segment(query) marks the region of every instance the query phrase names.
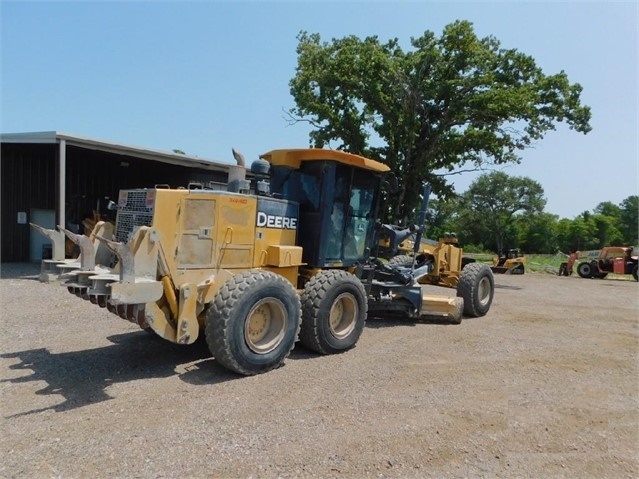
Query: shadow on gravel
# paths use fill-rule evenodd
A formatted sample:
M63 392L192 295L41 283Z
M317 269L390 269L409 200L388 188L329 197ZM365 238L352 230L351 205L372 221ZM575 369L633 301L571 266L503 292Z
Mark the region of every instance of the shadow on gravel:
M378 329L392 327L415 327L421 325L430 325L453 326L450 322L433 317L429 319L415 319L407 318L403 319L393 318L370 318L366 320L366 328ZM462 319L469 319L465 317Z
M208 385L221 382L220 377L227 373L227 380L240 380L247 377L224 369L215 362L214 358L210 357L209 359L201 361L187 367L185 373L180 374L179 379L189 384L197 386L202 385ZM305 348L298 342L286 360L305 360L322 357L321 355ZM281 367L286 368L286 361Z
M494 289L498 289L517 290L521 290L524 288L517 286L507 285L503 285L495 283L494 287L496 288Z
M64 396L64 401L54 406L28 411L6 417L12 418L50 410L62 412L112 399L104 390L112 384L123 383L137 380L175 376L179 374L175 370L178 365L209 358L205 365L199 366L199 383L210 385L238 378L238 376L228 371L214 361L204 341L198 341L192 346L182 346L174 345L142 331L137 331L108 337L115 345L94 349L62 353L52 353L45 348L10 353L0 354L0 358L19 359L20 363L10 366L11 370L32 370L33 374L16 378L2 379L0 382L21 383L36 381L45 381L47 385L35 393L41 395L54 394Z
M38 280L41 269L40 263L2 263L0 266L0 279L31 279Z

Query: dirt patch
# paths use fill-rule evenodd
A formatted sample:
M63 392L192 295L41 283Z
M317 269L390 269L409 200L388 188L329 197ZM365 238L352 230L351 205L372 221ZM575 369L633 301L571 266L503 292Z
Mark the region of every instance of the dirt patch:
M318 356L297 346L283 368L255 377L239 377L218 366L202 342L190 347L175 346L151 336L102 309L77 298L58 285L37 282L37 269L30 265L3 265L0 282L1 398L0 477L428 477L639 478L639 286L634 281L585 279L537 274L498 276L495 300L488 315L456 325L370 320L356 348L341 355ZM452 294L452 290L433 288L437 293Z

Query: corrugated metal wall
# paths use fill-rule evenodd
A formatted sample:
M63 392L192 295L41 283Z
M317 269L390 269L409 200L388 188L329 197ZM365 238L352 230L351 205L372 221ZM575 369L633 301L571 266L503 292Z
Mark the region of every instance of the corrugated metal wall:
M30 144L26 145L8 144L2 144L1 151L0 171L1 179L1 239L0 260L4 262L19 261L28 261L31 229L27 220L27 224L18 224L17 219L18 212L26 212L28 216L32 208L45 209L55 209L56 197L56 189L57 145L47 144Z
M228 179L226 173L169 164L67 145L66 166L66 221L77 224L85 218L92 216L92 212L99 204L101 211L106 212L106 196L117 202L118 190L129 188L151 188L157 184L168 184L173 187L187 186L189 182L200 182L205 184L211 181L224 182ZM28 224L17 224L17 213L21 211L28 213L34 208L56 210L57 162L59 146L54 144L19 144L3 143L1 149L1 239L0 262L26 262L30 260L29 256L30 234L40 234L33 231Z

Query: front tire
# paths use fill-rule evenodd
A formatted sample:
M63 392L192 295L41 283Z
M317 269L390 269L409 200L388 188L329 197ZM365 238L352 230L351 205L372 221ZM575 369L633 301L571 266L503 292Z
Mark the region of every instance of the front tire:
M578 265L577 270L578 275L582 278L586 278L587 279L592 277L594 272L591 263L587 262L583 262Z
M636 263L632 270L632 275L635 281L638 281L638 266Z
M300 332L300 341L306 348L322 354L329 354L341 352L350 349L355 345L362 333L367 315L368 307L366 292L360 280L355 276L345 271L339 270L327 270L317 274L308 281L301 296L302 308L302 322Z
M469 263L461 272L457 289L457 296L464 298L464 315L475 317L484 316L490 308L494 295L494 278L490 267L484 264L476 263Z
M249 271L235 275L221 288L207 312L205 333L208 346L216 361L228 369L243 375L253 375L266 372L280 366L293 348L298 335L301 315L300 299L294 287L285 278L272 272L260 271Z

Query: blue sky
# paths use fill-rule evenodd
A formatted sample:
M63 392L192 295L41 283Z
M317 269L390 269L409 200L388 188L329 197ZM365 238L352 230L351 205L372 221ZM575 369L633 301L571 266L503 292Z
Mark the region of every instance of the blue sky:
M300 30L320 33L324 41L352 34L362 37L375 34L383 41L397 37L407 49L411 38L431 29L439 36L444 26L458 19L471 20L479 37L494 35L505 48L515 48L532 56L547 75L564 70L571 81L583 85L582 102L592 107L592 132L584 136L561 125L532 149L524 151L522 164L503 169L507 174L531 177L543 185L547 199L546 211L571 218L605 200L617 203L638 192L638 67L637 36L638 8L636 2L374 2L274 2L270 1L236 2L17 2L3 1L0 5L1 27L1 132L55 131L163 150L178 148L193 156L232 163L231 147L241 150L249 161L274 148L308 146L308 128L303 125L288 126L284 111L294 106L287 86L296 66L296 36ZM476 177L473 173L454 177L455 188L461 194Z

